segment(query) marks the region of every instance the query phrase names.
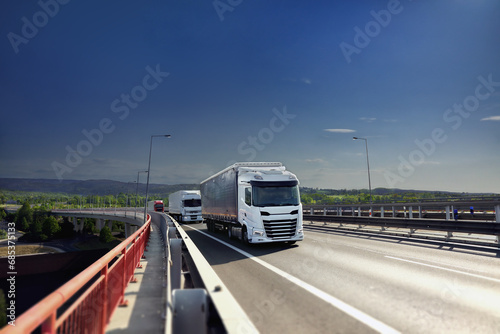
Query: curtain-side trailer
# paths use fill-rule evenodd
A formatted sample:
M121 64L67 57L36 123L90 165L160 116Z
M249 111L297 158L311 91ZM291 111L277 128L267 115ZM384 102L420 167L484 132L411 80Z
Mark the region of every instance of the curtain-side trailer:
M285 166L278 162L241 162L232 165L201 182L202 214L209 231L221 230L226 231L231 238L236 237L247 243L285 242L292 243L303 240L302 213L302 206L299 193L299 181L294 174L286 170Z

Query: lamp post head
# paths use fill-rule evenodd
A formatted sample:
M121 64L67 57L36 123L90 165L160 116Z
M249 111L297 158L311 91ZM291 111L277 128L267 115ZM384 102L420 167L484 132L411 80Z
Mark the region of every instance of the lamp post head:
M359 138L357 137L353 137L353 140L357 140Z

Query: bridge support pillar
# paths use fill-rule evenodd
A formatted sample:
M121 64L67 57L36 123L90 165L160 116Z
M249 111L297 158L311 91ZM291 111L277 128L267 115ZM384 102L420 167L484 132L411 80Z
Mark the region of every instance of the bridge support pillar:
M408 210L409 214L409 219L413 219L413 210L412 206L409 206L409 212Z
M419 219L423 218L422 217L422 208L420 205L418 208L419 215Z
M96 222L96 226L99 231L101 231L105 224L105 220L103 219L97 219Z
M73 218L72 222L73 220L74 230L75 232L79 232L83 230L83 221L79 222L77 217L73 217Z
M107 225L111 232L113 230L112 225L113 225L111 220L109 220L107 224Z
M327 210L325 207L323 210L323 215L326 216L327 214Z
M500 223L500 205L496 205L495 207L495 211L496 223ZM500 239L500 236L499 237Z
M310 215L314 215L314 208L311 207L310 210Z
M133 225L128 223L125 223L125 237L127 238L137 231L138 227L137 225Z
M358 207L358 217L361 217L361 207Z
M396 217L396 211L394 206L392 206L392 216L393 218Z
M446 212L446 220L450 220L450 215L451 211L450 210L450 206L446 206L445 210Z
M384 218L385 214L384 207L383 206L380 208L381 216L379 217Z
M356 208L352 207L351 206L352 216L355 216L355 209Z

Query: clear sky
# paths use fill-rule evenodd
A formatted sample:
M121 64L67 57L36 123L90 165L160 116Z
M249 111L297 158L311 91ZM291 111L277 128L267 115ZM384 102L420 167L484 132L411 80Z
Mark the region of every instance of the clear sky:
M390 1L277 1L237 0L129 1L7 0L0 3L0 162L0 177L71 179L110 179L128 182L136 180L138 171L147 169L151 135L170 134L171 138L153 138L151 183L197 183L235 161L281 161L300 178L302 186L339 189L368 188L365 140L352 140L353 136L367 138L372 187L500 193L500 2L496 0Z

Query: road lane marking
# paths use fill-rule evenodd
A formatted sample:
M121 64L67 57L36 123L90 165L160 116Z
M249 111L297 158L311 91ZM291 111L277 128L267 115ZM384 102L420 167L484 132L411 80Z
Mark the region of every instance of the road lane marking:
M212 236L200 230L190 226L183 225L198 232L226 246L263 266L278 275L297 285L307 291L326 302L368 326L378 332L383 333L400 333L400 332L350 305L309 284L294 276L262 260L249 253L242 250L230 244Z
M387 256L384 257L400 261L416 264L433 268L442 270L461 274L474 277L492 281L498 283L500 283L500 279L497 279L481 275L474 274L458 270L428 264L409 260L390 256L385 255Z

